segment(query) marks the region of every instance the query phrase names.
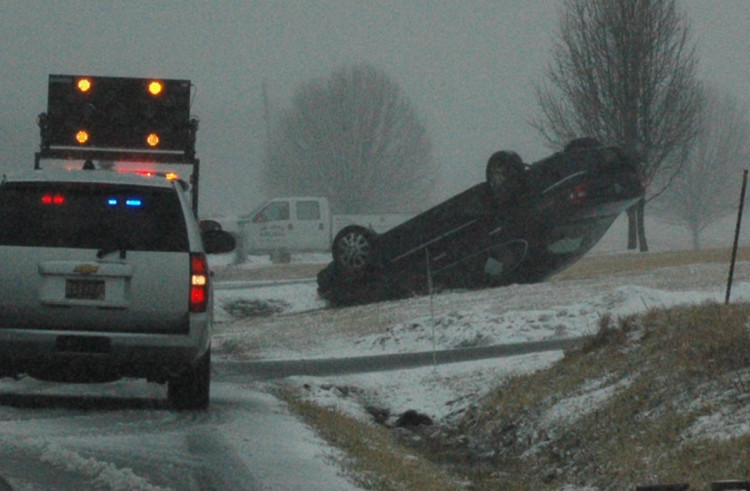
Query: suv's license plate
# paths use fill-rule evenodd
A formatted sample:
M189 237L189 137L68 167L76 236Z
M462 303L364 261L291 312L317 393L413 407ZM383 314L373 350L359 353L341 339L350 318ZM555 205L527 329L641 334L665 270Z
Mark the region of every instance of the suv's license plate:
M83 280L67 279L65 287L65 297L70 299L103 300L105 297L105 280Z

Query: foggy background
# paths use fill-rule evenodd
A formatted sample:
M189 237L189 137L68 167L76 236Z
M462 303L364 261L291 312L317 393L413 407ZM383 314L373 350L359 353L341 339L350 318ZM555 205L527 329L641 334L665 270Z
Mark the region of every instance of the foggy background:
M50 73L188 79L195 85L192 114L200 119L196 149L201 162L201 216L246 213L268 197L260 180L266 130L263 115L262 83L267 83L272 117L290 105L293 93L301 84L312 79L327 79L333 70L351 62L366 62L385 71L401 89L427 127L441 171L433 198L440 200L484 179L484 166L489 155L500 148L516 150L529 163L551 153L526 120L539 114L531 84L542 81L545 67L552 58L553 35L557 30L557 13L561 0L474 0L460 1L349 0L173 1L0 0L0 175L33 168L33 155L40 145L36 116L46 110L47 82ZM699 51L701 77L750 104L750 0L683 0Z

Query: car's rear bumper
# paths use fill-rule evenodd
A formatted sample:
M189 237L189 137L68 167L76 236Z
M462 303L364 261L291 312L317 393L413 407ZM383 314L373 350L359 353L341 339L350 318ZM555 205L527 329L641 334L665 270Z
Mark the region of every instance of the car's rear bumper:
M206 323L193 323L189 334L181 335L117 333L102 333L0 328L0 376L16 376L28 374L37 378L48 380L76 382L113 380L124 377L143 378L159 382L164 382L193 365L208 348L210 343L210 330Z

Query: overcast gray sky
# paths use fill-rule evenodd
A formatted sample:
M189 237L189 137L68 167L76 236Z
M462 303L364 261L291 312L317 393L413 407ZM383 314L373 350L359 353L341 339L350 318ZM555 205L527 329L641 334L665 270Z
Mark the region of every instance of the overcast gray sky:
M266 80L274 109L286 108L296 87L310 79L327 77L334 69L351 62L368 62L386 71L403 90L429 130L436 158L443 165L437 197L446 197L483 179L485 159L497 148L516 149L526 161L535 161L550 152L526 121L538 111L530 86L541 79L544 66L551 58L552 34L556 31L559 0L308 0L115 1L111 0L0 0L0 173L30 169L40 140L35 116L46 110L47 78L50 73L190 79L196 87L192 113L201 119L197 147L201 163L202 214L246 212L267 197L258 176L265 134L262 117L261 85ZM701 76L750 104L750 0L683 0L701 54Z

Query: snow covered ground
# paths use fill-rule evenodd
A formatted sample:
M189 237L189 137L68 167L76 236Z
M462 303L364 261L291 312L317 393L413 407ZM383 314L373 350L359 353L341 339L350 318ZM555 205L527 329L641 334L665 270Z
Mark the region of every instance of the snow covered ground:
M370 319L374 314L387 320L365 331L355 329L350 333L334 328L329 336L321 318L312 323L317 329L312 336L300 317L288 313L299 312L306 317L324 305L316 296L314 282L243 290L218 290L216 314L221 326L217 344L246 337L249 332L261 334L253 338L251 358L256 359L291 359L364 356L379 354L414 352L564 338L595 334L601 316L608 313L615 318L657 307L724 301L728 265L702 264L691 266L573 281L554 281L533 285L519 285L473 292L457 292L368 306L352 307L330 319L330 323L351 322L350 318ZM546 367L562 357L562 353L554 351L514 357L387 372L327 377L292 377L287 381L304 388L307 397L327 406L335 407L362 420L373 420L364 407L373 406L387 409L395 417L410 409L425 413L438 422L447 421L509 376ZM270 318L233 321L222 306L238 299L281 300L287 304L284 314ZM731 301L750 301L750 262L737 265ZM581 402L563 400L556 410L558 419L579 411ZM291 328L287 342L265 341L265 331L272 333ZM596 395L588 394L584 404L596 404ZM750 432L750 424L745 424L734 431ZM717 431L723 422L716 418Z

